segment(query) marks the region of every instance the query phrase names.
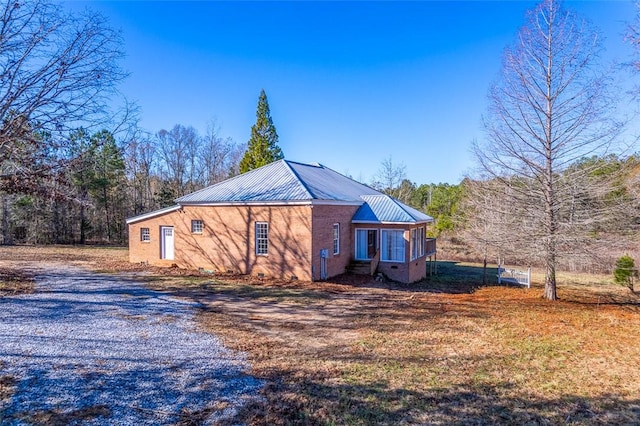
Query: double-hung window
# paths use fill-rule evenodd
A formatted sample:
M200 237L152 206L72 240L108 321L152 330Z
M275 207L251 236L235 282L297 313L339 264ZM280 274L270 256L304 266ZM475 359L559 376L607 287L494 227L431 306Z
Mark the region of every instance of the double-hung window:
M268 255L268 222L255 222L255 237L256 255Z
M191 232L195 234L202 234L203 232L203 221L201 220L192 220L191 223Z
M404 230L383 230L381 232L381 260L383 261L404 262L405 258L405 247Z
M148 242L151 240L150 235L150 228L146 227L142 227L144 228L140 228L140 241L144 242Z
M340 253L340 225L339 223L335 223L334 225L333 223L333 254L336 255Z
M414 260L425 255L425 230L424 226L419 228L415 228L411 230L411 260Z

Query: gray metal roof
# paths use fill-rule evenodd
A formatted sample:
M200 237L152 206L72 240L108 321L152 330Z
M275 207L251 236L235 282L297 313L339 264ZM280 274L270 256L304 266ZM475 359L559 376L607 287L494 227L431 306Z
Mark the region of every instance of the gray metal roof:
M175 201L180 204L198 204L240 202L283 202L319 200L361 202L360 195L381 193L321 165L304 164L285 160L280 160L275 162L179 198Z
M362 202L360 196L365 194L374 195L382 193L369 187L320 164L312 165L293 162L288 162L289 166L304 184L315 200L334 200Z
M360 208L353 217L353 221L373 223L408 223L433 222L431 217L402 203L395 199L319 164L307 164L283 160L275 162L184 196L175 201L180 205L230 203L267 203L313 201L346 202L360 204ZM161 212L153 212L142 216L149 217Z
M353 222L380 223L410 223L433 222L433 218L423 213L404 204L390 196L383 194L377 195L362 195L361 197L365 203L358 210L352 219Z

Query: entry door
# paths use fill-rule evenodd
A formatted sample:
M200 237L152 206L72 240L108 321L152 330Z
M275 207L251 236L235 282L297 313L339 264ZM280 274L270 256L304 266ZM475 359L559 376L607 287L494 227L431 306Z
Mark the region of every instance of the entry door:
M161 227L161 259L174 260L174 227Z
M376 229L356 229L356 259L361 260L365 260L372 259L375 255L377 251L378 245L378 233Z

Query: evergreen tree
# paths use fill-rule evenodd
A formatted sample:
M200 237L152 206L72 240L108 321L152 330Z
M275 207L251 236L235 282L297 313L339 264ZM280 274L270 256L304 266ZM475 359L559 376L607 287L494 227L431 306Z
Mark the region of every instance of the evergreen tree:
M256 121L251 130L251 137L248 143L247 149L240 163L240 173L244 173L284 158L284 156L278 144L278 136L272 120L268 103L265 91L263 89L260 94L257 106Z
M614 279L615 283L626 286L632 291L634 291L634 279L637 274L637 270L635 268L635 263L633 258L628 255L624 255L617 260L615 264L614 275Z

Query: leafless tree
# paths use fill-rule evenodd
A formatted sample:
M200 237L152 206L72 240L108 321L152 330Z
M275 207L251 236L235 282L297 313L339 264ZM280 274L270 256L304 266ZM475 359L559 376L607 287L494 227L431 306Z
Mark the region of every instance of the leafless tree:
M397 163L393 162L392 155L382 161L379 169L372 182L371 186L380 191L396 198L403 202L408 203L415 188L414 184L406 178L406 166L403 162Z
M632 65L635 70L640 72L640 0L635 3L636 7L636 13L635 17L634 22L630 23L627 29L626 37L626 41L630 43L634 48L636 56L632 61Z
M558 259L568 251L577 250L588 237L588 230L594 230L615 211L615 201L603 202L612 192L609 179L594 179L603 163L596 160L576 168L575 163L586 157L605 154L620 133L621 124L611 119L611 109L615 103L609 94L607 75L599 63L600 35L584 20L555 0L544 0L530 12L513 46L507 48L504 54L502 74L489 93L489 110L484 122L487 138L482 142L474 143L475 156L486 178L498 184L494 189L503 195L498 202L516 210L518 222L504 225L514 227L513 231L531 246L530 254L538 258L546 268L544 298L557 300L556 269ZM503 208L496 205L492 209Z
M212 119L207 126L207 132L203 139L200 154L202 173L204 176L203 184L206 186L211 185L238 174L239 163L247 147L236 145L231 138L225 138L221 136L221 127L215 119Z
M136 215L153 210L157 207L154 202L154 197L153 178L157 161L157 150L152 137L145 132L141 130L132 135L128 142L125 150L126 154L126 169L130 187L129 202L129 214Z
M159 166L161 177L168 185L169 190L174 197L181 196L194 190L197 186L195 178L197 170L196 169L197 153L200 142L200 138L196 130L192 126L175 125L170 131L162 130L157 133L157 143L160 162Z
M103 125L109 117L107 106L115 92L116 84L126 76L119 66L119 61L123 56L120 34L111 29L101 15L89 12L72 16L62 10L61 6L44 0L8 1L0 5L0 176L5 192L33 192L39 189L37 181L49 175L52 169L64 165L52 159L71 130L82 126L90 130Z

